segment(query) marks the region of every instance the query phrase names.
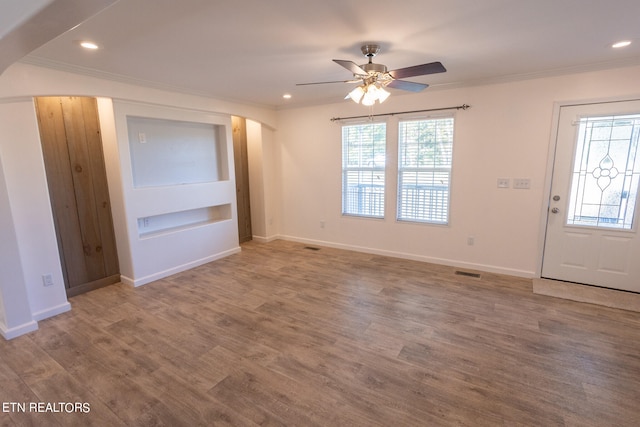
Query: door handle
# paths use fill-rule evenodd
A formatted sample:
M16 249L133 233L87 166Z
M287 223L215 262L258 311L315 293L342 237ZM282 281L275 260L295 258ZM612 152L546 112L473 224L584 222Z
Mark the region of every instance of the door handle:
M551 209L551 212L555 214L559 213L560 209L556 207L555 207Z

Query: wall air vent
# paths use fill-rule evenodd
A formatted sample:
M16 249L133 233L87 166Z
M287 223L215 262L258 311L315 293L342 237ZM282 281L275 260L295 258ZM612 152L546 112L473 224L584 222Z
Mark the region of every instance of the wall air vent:
M459 275L469 277L477 278L481 278L481 275L478 273L469 272L463 271L458 271L455 271L455 275Z

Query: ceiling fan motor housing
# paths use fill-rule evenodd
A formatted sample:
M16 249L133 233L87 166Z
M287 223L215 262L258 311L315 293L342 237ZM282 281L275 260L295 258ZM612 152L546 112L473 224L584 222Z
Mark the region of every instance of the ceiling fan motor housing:
M376 64L372 62L372 58L380 52L380 46L375 44L367 44L360 47L363 54L368 57L368 63L360 66L368 75L370 80L364 83L372 83L387 72L387 67L382 64Z
M381 73L385 73L387 72L387 68L386 66L382 64L372 63L362 64L361 67L362 69L368 72L368 74Z

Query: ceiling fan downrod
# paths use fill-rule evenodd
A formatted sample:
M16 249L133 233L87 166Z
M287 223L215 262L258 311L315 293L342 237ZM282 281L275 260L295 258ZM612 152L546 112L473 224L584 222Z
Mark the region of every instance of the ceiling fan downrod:
M370 76L375 75L382 74L387 72L387 66L380 64L374 64L372 61L373 57L379 53L380 49L380 45L371 44L361 46L361 51L368 59L368 63L361 65L361 68L366 71Z

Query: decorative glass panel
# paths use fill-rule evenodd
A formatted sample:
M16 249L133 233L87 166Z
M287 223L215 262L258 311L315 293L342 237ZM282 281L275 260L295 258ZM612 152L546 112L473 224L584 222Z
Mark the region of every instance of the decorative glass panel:
M640 157L638 147L640 132L640 114L602 117L590 117L580 119L572 178L570 202L567 218L567 225L591 226L604 228L632 229L640 176Z

